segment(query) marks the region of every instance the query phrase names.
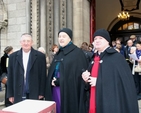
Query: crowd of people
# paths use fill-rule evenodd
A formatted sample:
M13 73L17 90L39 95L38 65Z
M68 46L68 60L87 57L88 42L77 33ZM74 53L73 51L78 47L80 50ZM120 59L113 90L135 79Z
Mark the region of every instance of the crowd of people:
M77 47L72 41L74 37L71 29L67 28L63 28L58 31L58 45L54 44L51 49L52 53L51 55L47 54L43 47L39 47L37 50L32 47L33 43L33 39L31 35L27 33L22 34L20 39L21 49L14 52L4 52L4 56L9 60L3 60L1 57L1 67L4 61L6 71L1 73L6 73L3 78L7 79L6 84L6 98L10 104L5 106L8 106L17 103L26 99L44 100L56 102L56 113L139 113L138 103L137 98L137 94L141 93L141 89L139 77L140 73L132 73L132 69L135 65L140 64L141 48L141 43L134 40L133 35L131 36L126 45L123 45L119 39L113 41L111 46L111 39L109 33L104 29L99 29L94 33L93 38L94 39L93 43L89 44L86 42L82 43L81 47ZM138 60L131 58L130 54L134 54L137 56Z
M141 65L141 41L137 39L138 38L134 35L131 35L128 40L127 40L125 44L123 44L123 43L120 39L116 39L116 40L112 42L112 47L117 50L117 51L123 55L127 62L132 72L132 73L136 87L136 89L137 99L141 99L141 81L140 72L136 72L134 69L137 65Z

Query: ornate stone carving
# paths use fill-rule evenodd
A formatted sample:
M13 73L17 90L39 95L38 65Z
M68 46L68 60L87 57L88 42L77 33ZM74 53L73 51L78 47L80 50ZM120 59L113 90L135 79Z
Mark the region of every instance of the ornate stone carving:
M36 42L37 47L39 47L40 40L39 37L39 32L40 34L39 27L40 27L39 22L40 21L39 14L39 0L31 0L31 4L30 2L31 8L31 18L30 16L31 22L30 31L34 39L35 44Z
M53 31L53 17L54 19L53 14L53 0L47 0L47 43L46 44L48 45L46 45L48 48L47 52L49 53L51 51L51 47L53 44L53 36L54 38Z
M4 0L0 0L0 29L2 29L6 27L7 27L8 24L7 11L5 7L5 5L3 1Z
M60 28L66 27L66 0L60 0Z

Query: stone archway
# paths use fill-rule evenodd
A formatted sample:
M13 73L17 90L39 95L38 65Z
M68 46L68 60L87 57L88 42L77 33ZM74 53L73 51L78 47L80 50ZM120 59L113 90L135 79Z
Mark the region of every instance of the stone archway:
M141 21L141 13L135 12L130 12L130 18L127 20L120 20L116 17L109 25L107 29L109 32L111 36L112 40L116 40L114 39L119 36L120 37L125 37L126 35L126 38L133 34L138 34L139 31L137 30L128 30L118 31L118 28L126 23L132 22L136 22L141 23L140 19Z

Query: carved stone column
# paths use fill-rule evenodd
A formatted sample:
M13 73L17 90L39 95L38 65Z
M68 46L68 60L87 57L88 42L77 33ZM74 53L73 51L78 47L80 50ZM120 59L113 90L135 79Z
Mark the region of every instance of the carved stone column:
M53 25L54 31L54 36L53 40L55 40L53 42L54 44L58 44L58 32L60 29L60 9L59 11L60 7L60 0L54 0L54 27Z
M66 26L71 29L73 30L73 0L66 0Z
M30 8L31 6L31 12L30 10L31 14L31 18L30 16L31 20L31 24L30 28L31 26L30 31L33 37L34 45L35 48L39 47L40 42L39 37L39 26L40 28L39 21L39 12L40 14L39 9L39 0L31 0L30 6L31 4Z
M80 46L82 43L84 41L89 43L90 41L90 12L89 5L89 1L85 0L73 0L73 41L76 45L80 47Z
M53 31L54 23L53 22L54 18L53 13L53 0L47 0L47 11L46 16L47 14L47 25L46 23L47 29L46 28L47 36L47 40L46 47L48 48L47 52L49 53L51 51L51 47L53 43L53 37L54 39Z
M60 0L60 28L62 28L66 27L66 0Z
M47 6L46 2L47 4L46 0L40 0L40 46L44 47L47 52L47 48L48 49L46 46L47 40L47 31L46 33L47 29L47 25L46 27L47 24L46 17L45 13L46 15L47 9L46 11L47 7L45 6Z
M30 33L31 29L30 31L31 26L30 28L31 24L31 20L30 22L31 16L30 14L32 13L30 13L31 9L31 3L30 5L31 1L32 0L26 0L26 7L27 5L26 12L26 32L29 33Z

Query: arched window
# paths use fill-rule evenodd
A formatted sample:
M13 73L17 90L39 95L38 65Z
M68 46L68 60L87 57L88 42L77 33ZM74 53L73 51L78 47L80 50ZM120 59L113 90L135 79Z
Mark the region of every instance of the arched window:
M110 33L112 40L115 40L116 38L120 38L124 41L125 41L132 35L136 35L138 39L139 38L141 37L141 18L131 16L129 20L121 20L116 23L112 28L110 32Z
M122 26L117 29L119 30L132 30L141 29L141 24L140 23L132 22L128 22L130 23L126 23L122 25Z

